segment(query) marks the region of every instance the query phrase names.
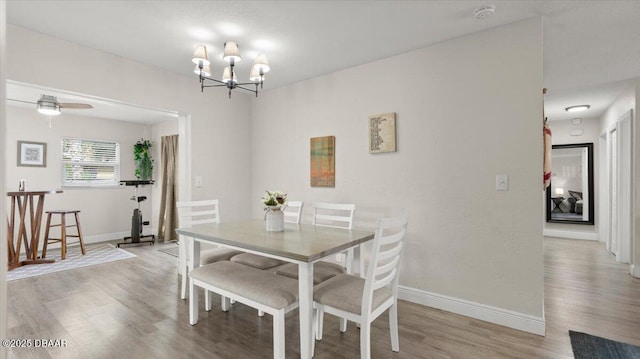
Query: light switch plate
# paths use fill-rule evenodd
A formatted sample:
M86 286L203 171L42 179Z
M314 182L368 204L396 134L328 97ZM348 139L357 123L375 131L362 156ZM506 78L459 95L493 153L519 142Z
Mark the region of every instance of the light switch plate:
M203 180L202 176L196 176L195 179L195 183L196 187L202 187L203 185Z
M504 175L500 174L496 176L496 182L495 187L496 185L496 190L501 191L508 191L508 175Z

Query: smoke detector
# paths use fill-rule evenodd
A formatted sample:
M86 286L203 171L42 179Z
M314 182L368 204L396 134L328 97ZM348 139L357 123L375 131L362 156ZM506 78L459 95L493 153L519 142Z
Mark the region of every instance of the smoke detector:
M483 19L491 16L495 14L495 5L491 4L476 8L473 13L476 19Z

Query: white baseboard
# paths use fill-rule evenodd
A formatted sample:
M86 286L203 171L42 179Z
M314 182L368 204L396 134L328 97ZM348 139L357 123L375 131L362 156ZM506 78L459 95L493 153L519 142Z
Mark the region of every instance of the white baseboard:
M543 336L545 335L545 321L544 317L538 317L473 302L417 289L403 286L399 286L399 298L404 300L434 308L443 310L462 315L523 331Z
M640 266L634 265L632 265L634 264L630 265L630 272L631 276L632 276L636 278L640 278Z
M589 240L598 241L599 237L598 233L592 233L577 231L555 230L544 229L543 234L544 236L564 238Z

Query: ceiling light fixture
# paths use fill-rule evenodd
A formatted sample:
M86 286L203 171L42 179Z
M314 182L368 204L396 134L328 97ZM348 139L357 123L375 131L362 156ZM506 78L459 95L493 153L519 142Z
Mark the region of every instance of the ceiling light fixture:
M572 106L565 108L565 111L570 112L577 112L587 110L590 108L590 105L575 105L577 106Z
M42 114L47 115L57 115L61 114L60 107L55 97L46 95L42 95L40 99L37 102L37 111Z
M199 79L202 93L205 87L227 87L230 99L232 90L238 88L254 93L257 98L259 89L262 89L264 81L264 76L270 69L268 61L265 55L260 52L255 58L254 63L250 71L250 82L239 83L234 68L236 62L241 61L242 57L241 58L238 46L235 42L226 42L224 45L223 60L228 61L228 66L224 68L221 81L211 77L211 71L210 67L211 63L208 58L206 45L199 45L196 49L193 55L192 62L196 64L194 72L199 75ZM247 85L255 85L255 90L251 88L245 87ZM206 84L207 81L219 84Z
M491 4L484 6L478 8L474 10L473 14L476 19L483 19L491 16L495 14L495 5Z

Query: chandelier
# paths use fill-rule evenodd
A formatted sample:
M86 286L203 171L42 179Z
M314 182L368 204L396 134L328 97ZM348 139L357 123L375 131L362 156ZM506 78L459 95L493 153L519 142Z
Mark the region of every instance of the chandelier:
M226 42L224 45L223 60L228 62L228 66L224 68L221 81L211 77L211 68L207 53L207 49L205 45L198 45L193 55L192 62L196 64L194 71L198 75L202 93L205 87L224 87L228 88L229 99L231 96L231 91L237 88L251 92L258 96L259 88L262 89L265 73L269 72L270 68L266 56L260 52L255 59L249 75L249 82L239 82L234 70L235 63L242 60L238 46L235 42ZM247 87L252 85L255 86L255 89Z

